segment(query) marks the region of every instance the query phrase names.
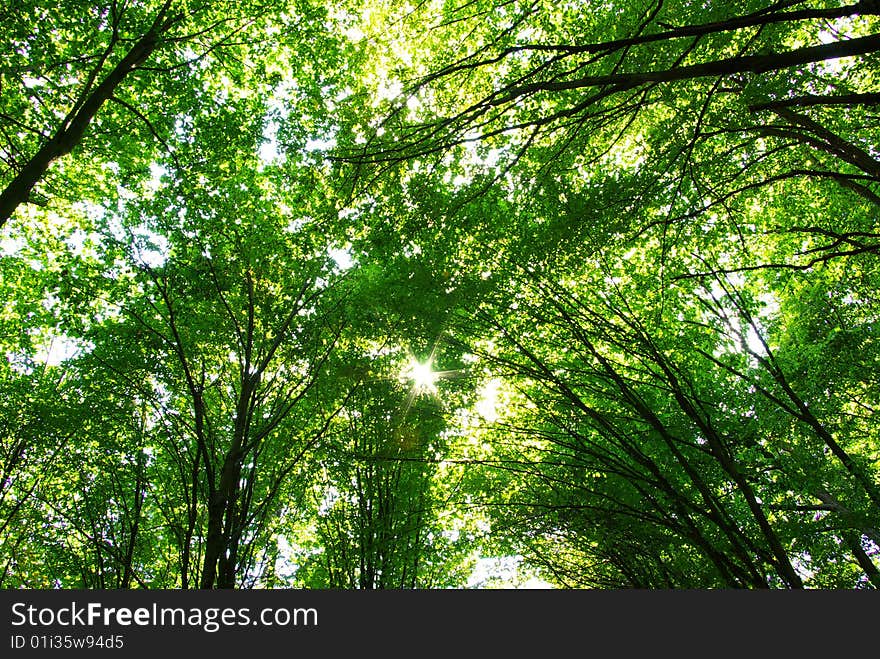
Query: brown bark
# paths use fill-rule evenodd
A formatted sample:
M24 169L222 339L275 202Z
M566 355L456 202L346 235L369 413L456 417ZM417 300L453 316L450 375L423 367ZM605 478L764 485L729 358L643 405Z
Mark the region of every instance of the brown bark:
M865 150L847 141L809 117L785 107L778 107L773 109L776 114L790 122L790 127L783 127L769 126L759 129L763 133L794 139L826 152L856 167L875 179L880 181L880 162L874 158Z
M880 50L880 34L797 49L787 52L727 58L711 62L647 72L619 73L597 76L587 76L571 80L539 82L512 88L500 98L488 102L489 105L501 105L512 101L521 96L544 91L561 91L594 87L612 86L617 91L623 91L646 84L674 82L700 78L747 73L760 74L833 59L868 54Z
M795 107L838 106L880 105L880 93L853 93L855 94L832 95L806 95L749 105L749 110L753 112Z
M208 505L208 525L203 569L200 587L206 589L217 587L230 588L234 587L235 567L235 557L240 531L236 524L236 507L240 486L241 465L244 458L252 411L252 401L259 378L245 372L242 376L242 385L236 407L236 416L231 445L226 453L218 484Z
M880 589L880 570L864 550L861 544L859 537L853 533L849 532L844 534L844 541L850 550L856 561L865 573L869 581L875 588Z
M177 18L165 18L172 1L167 0L155 19L150 29L132 47L101 83L86 97L76 110L24 165L15 177L0 194L0 228L4 225L19 205L27 201L33 189L42 178L52 162L69 153L80 143L90 123L126 77L151 55L157 46L159 36L176 22Z

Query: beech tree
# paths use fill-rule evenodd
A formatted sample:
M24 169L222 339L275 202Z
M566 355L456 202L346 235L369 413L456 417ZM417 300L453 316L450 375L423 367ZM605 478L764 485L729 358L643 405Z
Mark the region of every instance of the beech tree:
M0 203L0 227L7 222L18 206L26 202L47 203L47 195L35 189L45 178L51 164L79 148L73 180L87 189L95 184L88 177L101 179L114 170L124 178L141 172L167 148L176 122L203 93L211 93L211 83L202 76L221 75L240 79L242 67L261 46L252 28L268 29L273 24L307 34L316 12L307 6L293 7L261 2L210 3L113 1L98 4L78 3L51 11L37 3L18 0L2 15L2 29L8 45L1 68L3 93L0 115L4 121ZM55 194L65 195L65 173L57 172L58 182L51 186Z

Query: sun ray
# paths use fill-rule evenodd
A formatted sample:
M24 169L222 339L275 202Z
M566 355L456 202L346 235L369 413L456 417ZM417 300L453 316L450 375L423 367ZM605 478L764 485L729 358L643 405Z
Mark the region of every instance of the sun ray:
M401 373L404 379L411 381L413 390L417 393L435 393L437 390L436 383L440 374L433 370L432 359L422 362L412 358L405 366Z

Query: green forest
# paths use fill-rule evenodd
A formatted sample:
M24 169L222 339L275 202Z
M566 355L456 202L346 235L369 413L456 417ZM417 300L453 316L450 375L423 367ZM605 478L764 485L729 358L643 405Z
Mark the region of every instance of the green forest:
M880 589L880 96L880 3L873 0L365 0L6 0L0 17L0 589L441 589L539 587L572 589Z

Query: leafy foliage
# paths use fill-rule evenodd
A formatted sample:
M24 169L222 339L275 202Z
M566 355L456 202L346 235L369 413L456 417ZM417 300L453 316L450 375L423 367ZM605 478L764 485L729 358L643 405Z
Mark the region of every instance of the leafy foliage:
M495 583L475 576L490 557L521 565L562 588L867 588L880 586L880 444L875 414L880 401L880 322L877 2L753 1L730 7L689 2L536 3L507 0L422 3L125 1L55 5L19 0L0 19L8 49L0 55L0 348L0 585L39 588L444 588Z

